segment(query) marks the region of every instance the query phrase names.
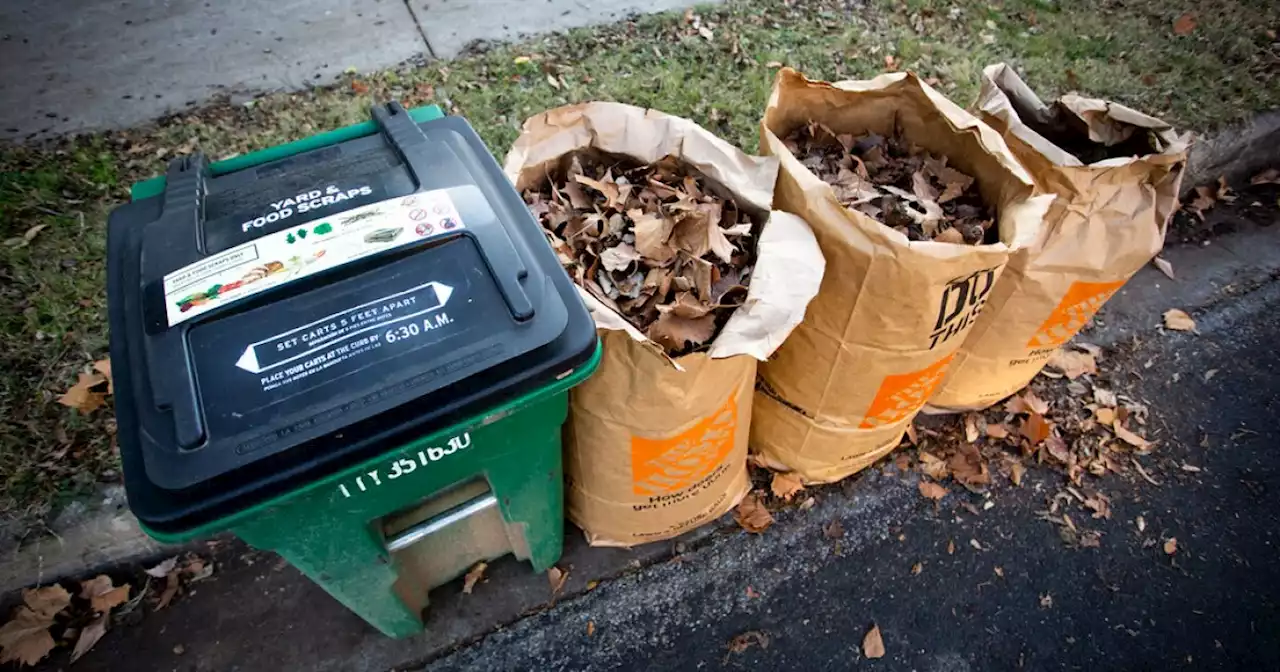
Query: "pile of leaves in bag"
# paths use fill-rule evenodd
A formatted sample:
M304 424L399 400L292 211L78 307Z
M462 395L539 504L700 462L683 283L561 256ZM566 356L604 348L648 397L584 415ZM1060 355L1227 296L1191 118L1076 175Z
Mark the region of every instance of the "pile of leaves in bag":
M835 195L845 207L859 211L904 234L912 241L931 241L973 245L998 242L998 231L992 209L985 204L972 177L947 165L947 157L938 157L910 143L897 134L888 138L873 133L859 136L835 133L822 124L812 122L792 133L783 141L801 163L834 188Z
M538 190L526 190L524 199L544 229L563 266L580 286L614 309L673 356L705 350L736 307L744 301L755 260L755 240L760 224L740 209L732 198L720 195L702 174L670 157L649 165L614 156L573 154L562 169Z

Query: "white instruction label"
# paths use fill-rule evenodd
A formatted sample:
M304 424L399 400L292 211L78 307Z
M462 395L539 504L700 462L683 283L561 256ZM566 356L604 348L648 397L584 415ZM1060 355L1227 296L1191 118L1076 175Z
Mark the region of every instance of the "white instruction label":
M163 284L168 325L173 326L215 308L229 304L268 289L380 252L416 243L422 240L456 232L466 227L446 190L435 190L381 201L264 236L229 249L166 275Z

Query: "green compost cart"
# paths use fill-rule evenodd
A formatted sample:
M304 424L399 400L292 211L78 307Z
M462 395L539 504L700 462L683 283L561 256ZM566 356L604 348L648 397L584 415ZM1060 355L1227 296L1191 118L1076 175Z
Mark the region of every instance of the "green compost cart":
M165 176L134 185L133 200L111 213L108 231L108 295L119 442L130 506L151 536L172 543L229 529L257 548L274 550L383 633L400 638L420 632L429 590L455 578L475 563L511 553L544 572L560 558L563 536L561 429L567 410L567 390L592 373L601 356L592 320L528 210L469 125L430 106L409 111L395 103L374 107L372 121L211 165L197 154L173 160Z

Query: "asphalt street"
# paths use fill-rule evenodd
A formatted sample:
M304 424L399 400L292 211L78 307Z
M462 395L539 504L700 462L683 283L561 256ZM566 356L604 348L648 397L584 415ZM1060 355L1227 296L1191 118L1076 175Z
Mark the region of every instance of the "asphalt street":
M1104 534L1099 548L1068 548L1053 525L1036 518L1063 479L1055 473L1035 470L1022 488L998 487L987 510L981 495L952 494L937 508L886 473L849 486L853 507L828 499L811 511L792 514L842 521L846 535L833 541L810 524L795 527L785 518L761 537L741 534L611 584L496 634L429 667L434 670L505 669L572 670L738 669L839 670L856 668L917 670L1280 669L1280 563L1276 562L1280 517L1273 498L1280 489L1280 457L1275 419L1280 408L1279 286L1272 284L1198 315L1200 334L1154 333L1105 364L1113 379L1150 403L1159 447L1148 468L1159 487L1137 477L1098 482L1112 498L1112 519L1086 522ZM886 657L871 662L861 656L862 637L874 623L883 633ZM736 653L730 642L746 633L752 644ZM858 510L857 500L874 501L877 511ZM1169 556L1163 546L1176 537L1177 552Z

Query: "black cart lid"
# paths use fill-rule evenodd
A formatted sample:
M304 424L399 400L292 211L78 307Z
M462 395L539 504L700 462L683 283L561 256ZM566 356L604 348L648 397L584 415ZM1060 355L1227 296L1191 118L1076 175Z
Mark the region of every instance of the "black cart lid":
M163 194L122 206L110 215L108 260L111 345L122 456L131 506L143 522L163 532L190 529L307 483L550 382L588 359L596 346L592 322L530 213L470 127L457 116L416 125L397 103L373 111L380 133L214 178L199 155L172 162Z

